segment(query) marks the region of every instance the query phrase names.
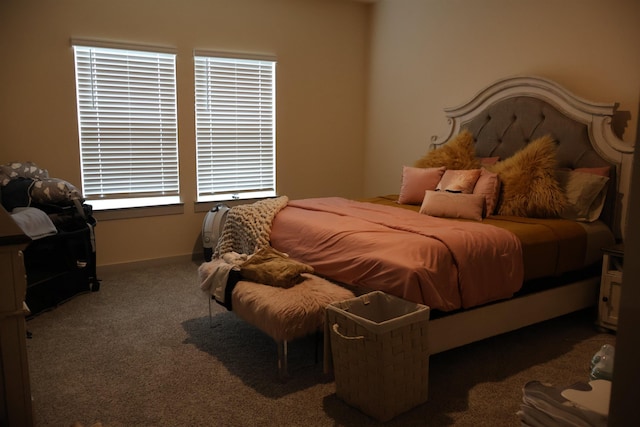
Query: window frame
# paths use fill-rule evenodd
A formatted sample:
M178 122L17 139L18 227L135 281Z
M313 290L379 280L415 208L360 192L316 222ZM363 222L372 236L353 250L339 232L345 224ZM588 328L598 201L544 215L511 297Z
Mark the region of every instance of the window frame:
M116 209L181 204L179 166L176 53L172 48L72 39L76 92L76 101L83 195L95 210ZM99 95L101 105L95 106L95 100ZM94 105L86 106L90 97ZM83 55L98 55L86 59Z
M276 196L276 60L274 56L241 54L194 50L195 133L196 137L196 195L198 203L256 199ZM227 81L228 96L223 96L220 87ZM238 67L237 74L234 81L232 67ZM243 132L236 132L239 127Z

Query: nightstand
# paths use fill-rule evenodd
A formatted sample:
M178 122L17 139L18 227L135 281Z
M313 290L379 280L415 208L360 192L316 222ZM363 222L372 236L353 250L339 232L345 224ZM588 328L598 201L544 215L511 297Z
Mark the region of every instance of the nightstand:
M602 327L611 330L617 330L618 317L622 282L624 254L624 249L623 244L619 244L612 246L603 248L603 261L600 291L600 297L598 307L598 319L597 324Z

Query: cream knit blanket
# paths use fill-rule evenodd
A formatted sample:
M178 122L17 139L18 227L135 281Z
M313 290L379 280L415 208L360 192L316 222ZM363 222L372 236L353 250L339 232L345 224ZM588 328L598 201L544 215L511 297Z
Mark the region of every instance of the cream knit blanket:
M221 236L213 253L213 257L217 258L229 252L235 252L239 254L252 254L261 248L269 245L272 222L278 212L287 205L289 199L286 195L271 199L265 199L249 204L233 206L228 212Z

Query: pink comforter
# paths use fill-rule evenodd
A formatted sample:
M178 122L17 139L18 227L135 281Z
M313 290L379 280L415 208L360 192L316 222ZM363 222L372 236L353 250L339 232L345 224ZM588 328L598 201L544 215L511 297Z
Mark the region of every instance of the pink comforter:
M298 260L314 267L316 273L340 282L385 292L444 311L467 308L510 297L520 288L523 280L522 248L520 242L512 233L494 226L475 222L457 221L427 216L408 210L338 198L319 198L292 201L277 214L272 226L270 245Z

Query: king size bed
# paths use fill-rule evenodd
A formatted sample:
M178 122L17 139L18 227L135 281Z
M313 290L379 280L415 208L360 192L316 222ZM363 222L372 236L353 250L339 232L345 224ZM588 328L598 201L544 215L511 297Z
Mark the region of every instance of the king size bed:
M282 197L266 202L268 223L259 230L233 222L232 208L214 256L233 251L250 253L260 245L246 247L247 241L263 242L314 269L315 274L360 292L378 290L430 307L429 348L432 354L595 305L597 301L602 249L623 239L633 146L620 140L611 128L617 105L590 102L580 98L548 79L526 76L504 78L483 89L462 106L444 109L450 126L446 135L432 138L428 152L411 166L403 166L399 193L355 201L337 197L295 200ZM251 215L251 208L241 211L241 215Z

